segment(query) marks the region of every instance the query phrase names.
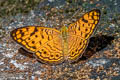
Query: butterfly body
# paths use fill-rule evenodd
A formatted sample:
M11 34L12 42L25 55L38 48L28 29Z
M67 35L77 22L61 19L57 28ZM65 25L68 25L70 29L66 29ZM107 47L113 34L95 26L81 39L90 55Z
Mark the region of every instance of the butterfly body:
M35 57L40 61L44 63L56 64L61 63L66 60L67 61L72 62L78 59L83 53L85 49L86 48L89 41L89 39L94 31L98 22L100 19L100 10L95 9L83 15L80 19L73 23L68 26L69 27L63 26L60 31L53 28L50 28L38 26L29 26L23 27L16 29L11 32L11 36L13 39L14 40L21 45L26 49L29 51L33 52Z
M64 58L66 61L68 58L68 27L64 26L60 29L62 30L60 31L62 36L62 40L63 46L62 44L63 48L63 52Z

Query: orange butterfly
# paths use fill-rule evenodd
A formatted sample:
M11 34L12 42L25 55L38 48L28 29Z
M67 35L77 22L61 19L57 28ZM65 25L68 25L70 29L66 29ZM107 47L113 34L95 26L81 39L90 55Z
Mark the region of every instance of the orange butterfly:
M74 23L70 24L69 27L65 27L64 25L60 31L52 28L48 28L39 26L28 26L16 29L11 32L11 36L13 39L14 40L21 45L26 49L30 51L35 55L37 59L44 63L46 63L57 64L62 62L66 60L70 62L72 62L78 59L83 53L86 48L89 41L89 39L96 28L96 26L98 23L100 19L100 10L96 9L91 11L90 11L86 13L78 20Z

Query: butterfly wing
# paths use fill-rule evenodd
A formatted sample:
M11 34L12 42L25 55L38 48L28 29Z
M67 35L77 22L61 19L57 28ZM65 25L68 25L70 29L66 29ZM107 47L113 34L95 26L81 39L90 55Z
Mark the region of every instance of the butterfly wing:
M29 51L33 52L37 58L39 60L43 62L44 63L61 63L63 60L62 45L61 34L58 30L50 28L41 27L37 26L38 27L34 26L26 26L28 27L24 27L16 29L11 32L11 36L13 39L14 40L18 43L24 47Z
M69 60L72 61L73 61L79 58L79 56L81 56L85 49L89 41L89 39L94 31L96 27L96 26L98 23L100 19L100 10L94 9L96 10L93 10L89 12L84 14L79 20L72 24L70 24L70 26L68 28L68 35L69 33L68 40L68 46Z

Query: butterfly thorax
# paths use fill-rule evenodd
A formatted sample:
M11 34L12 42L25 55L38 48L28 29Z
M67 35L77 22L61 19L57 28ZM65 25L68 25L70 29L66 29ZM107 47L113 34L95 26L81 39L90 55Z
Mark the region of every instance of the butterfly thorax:
M69 58L68 57L68 39L67 41L68 37L67 39L68 35L68 28L65 26L64 25L61 29L62 36L63 40L62 38L63 42L62 40L63 44L62 47L63 45L63 54L65 59Z
M61 29L62 37L64 40L67 39L68 29L66 26L63 26Z

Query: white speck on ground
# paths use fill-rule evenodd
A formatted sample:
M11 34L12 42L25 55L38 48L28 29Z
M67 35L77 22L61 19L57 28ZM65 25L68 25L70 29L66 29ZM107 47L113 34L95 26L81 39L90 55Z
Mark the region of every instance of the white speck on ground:
M100 66L105 64L109 62L108 60L104 59L100 59L95 61L90 61L87 63L85 64L92 65L94 67Z
M23 69L27 67L21 64L19 64L15 61L17 60L11 60L10 63L14 64L16 68L21 68L19 69L23 70L25 70Z

